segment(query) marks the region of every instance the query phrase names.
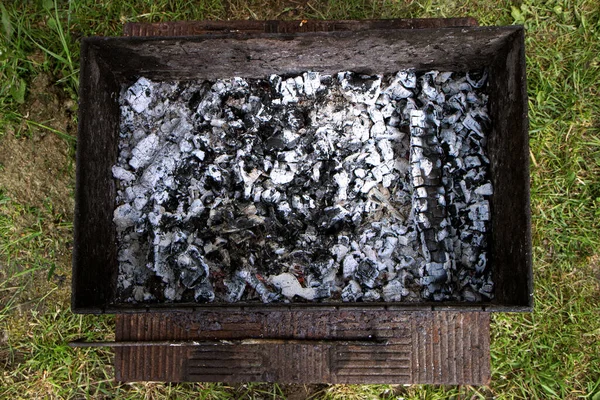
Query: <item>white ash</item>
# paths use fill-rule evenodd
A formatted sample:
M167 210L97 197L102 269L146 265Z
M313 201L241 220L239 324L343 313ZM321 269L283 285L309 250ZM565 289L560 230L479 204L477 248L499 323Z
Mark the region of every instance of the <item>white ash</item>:
M118 300L124 302L185 302L394 301L450 300L477 301L493 298L493 284L487 262L487 231L491 214L489 199L493 192L485 151L490 122L487 114L486 71L463 73L405 70L392 75L367 76L345 71L332 76L309 71L297 76L271 76L266 79L231 78L214 81L156 82L143 78L121 91L121 126L118 161L111 171L118 182L117 203L114 214L119 250Z

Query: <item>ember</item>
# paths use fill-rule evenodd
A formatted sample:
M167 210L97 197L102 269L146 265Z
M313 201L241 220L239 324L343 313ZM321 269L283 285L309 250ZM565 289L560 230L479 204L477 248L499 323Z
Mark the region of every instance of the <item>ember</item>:
M431 71L420 75L407 69L390 76L367 76L347 71L327 77L314 71L288 77L273 75L267 79L225 79L214 82L155 82L142 78L121 92L121 137L118 163L112 168L119 187L114 218L119 246L118 298L125 302L233 302L257 300L267 303L281 301L393 301L448 300L479 301L493 297L493 286L486 256L490 212L488 198L494 193L487 173L486 136L490 123L487 113L486 71L474 71L467 74Z

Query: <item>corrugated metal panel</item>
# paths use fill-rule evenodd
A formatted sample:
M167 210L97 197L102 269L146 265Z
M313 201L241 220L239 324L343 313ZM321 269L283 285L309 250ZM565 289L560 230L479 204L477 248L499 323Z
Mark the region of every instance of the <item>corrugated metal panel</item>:
M293 339L292 343L225 344L221 343L202 345L128 347L116 349L115 363L118 381L226 381L230 382L261 381L288 383L417 383L452 384L486 384L490 378L489 353L489 314L482 312L469 313L455 312L333 311L276 311L271 313L217 312L128 314L117 316L116 340L120 342L155 341L171 340L175 342L214 339ZM361 341L354 346L351 341ZM364 344L371 340L375 344Z
M294 21L184 21L157 23L127 23L124 27L124 36L187 36L235 32L248 33L288 33L334 31L349 31L365 29L411 29L459 27L478 26L477 20L467 17L465 18L442 18L408 19L366 20L351 20L329 21L312 20Z

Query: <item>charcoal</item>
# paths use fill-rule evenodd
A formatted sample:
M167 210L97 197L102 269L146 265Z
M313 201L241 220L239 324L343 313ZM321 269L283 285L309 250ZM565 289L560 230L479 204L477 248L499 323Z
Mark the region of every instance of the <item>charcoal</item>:
M279 275L273 276L270 278L270 282L280 291L283 296L289 299L292 299L296 296L309 300L313 300L316 298L320 298L325 297L325 293L323 293L314 288L307 287L303 287L295 276L290 273L284 273Z
M491 183L488 182L480 186L475 189L475 194L476 194L484 196L491 196L493 193L493 188L491 184Z
M215 297L214 291L211 285L207 282L203 282L203 283L195 286L194 293L194 297L195 301L201 303L205 303L212 302Z
M428 274L429 281L435 283L442 283L446 281L448 276L445 266L443 263L431 262L426 264L425 268Z
M147 79L142 77L138 81L131 85L125 93L125 96L123 96L127 102L136 113L141 113L147 109L153 98L152 93L156 86L157 85Z
M471 114L468 114L464 120L462 121L462 125L479 136L482 137L484 136L481 125L480 124Z
M125 229L134 226L138 222L141 217L141 213L129 204L124 204L115 209L114 214L113 220L118 229Z
M416 78L413 71L410 75L405 72L399 72L384 92L392 99L396 100L405 99L413 96L415 94L408 88L415 88L416 84Z
M480 301L481 297L478 293L474 292L469 288L468 288L464 290L462 295L463 295L464 300L468 302L473 302Z
M416 88L417 80L416 74L414 70L405 70L403 71L399 71L396 75L404 87L412 89Z
M344 258L343 263L343 276L345 277L349 277L353 276L359 264L355 257L351 253Z
M128 183L134 180L135 180L135 175L121 167L117 166L113 166L112 171L113 176L117 179L125 182Z
M193 288L197 282L204 283L209 273L209 268L202 258L196 246L190 245L185 251L178 254L175 258L176 268L180 270L181 277L180 279L182 284L187 288Z
M224 280L224 285L226 286L228 294L225 300L232 303L238 301L243 297L244 291L246 287L246 283L244 279L243 279L238 276L234 276L231 280Z
M487 71L485 70L480 71L482 72L476 71L471 71L467 72L466 77L467 80L472 87L476 89L482 88L485 83L486 83L487 77Z
M246 269L238 271L237 276L242 279L245 280L248 285L253 288L260 297L263 302L267 303L275 301L279 299L280 295L270 290L256 275L256 274Z
M361 75L351 72L343 72L338 74L338 79L341 86L342 92L347 99L353 103L374 104L379 96L381 89L381 76L375 75L371 76L365 75Z
M370 259L364 259L358 266L355 271L354 275L357 281L369 288L374 288L375 282L379 275L379 271L378 267L374 261Z
M374 289L370 289L372 290L367 290L362 297L363 301L377 301L381 300L382 297L379 291Z
M331 76L309 71L293 76L272 75L265 79L228 78L211 81L155 82L143 77L121 90L121 126L118 158L112 170L117 187L117 202L113 216L119 248L118 298L126 302L230 302L358 301L451 300L479 301L492 298L494 288L486 252L491 215L489 200L494 191L489 179L486 137L491 123L487 110L487 71L449 72L404 70L392 75L368 75L347 71Z
M351 280L344 288L341 293L341 297L344 302L355 302L361 298L362 298L363 294L362 290L359 284L355 280Z
M383 297L385 301L401 301L403 297L408 296L409 292L399 280L390 280L383 288Z

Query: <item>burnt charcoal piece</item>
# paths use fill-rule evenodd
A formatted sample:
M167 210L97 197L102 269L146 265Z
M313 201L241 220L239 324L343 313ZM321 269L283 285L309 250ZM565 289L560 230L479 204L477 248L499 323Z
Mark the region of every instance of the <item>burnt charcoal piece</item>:
M487 71L449 72L404 70L390 75L366 75L346 70L330 76L310 71L294 76L272 75L263 79L226 78L213 81L155 82L143 77L121 91L121 125L118 161L111 170L119 188L113 217L119 249L118 301L124 302L325 302L450 300L477 301L493 298L493 282L487 262L487 236L491 218L490 199L494 190L488 178L489 161L485 153L486 139L491 123L487 111Z

